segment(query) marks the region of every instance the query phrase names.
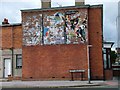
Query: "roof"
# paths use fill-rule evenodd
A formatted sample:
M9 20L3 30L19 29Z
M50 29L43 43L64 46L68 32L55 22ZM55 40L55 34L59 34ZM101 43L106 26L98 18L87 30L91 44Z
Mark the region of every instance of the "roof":
M102 42L105 44L114 44L114 42Z
M41 11L54 10L66 9L73 8L100 8L104 6L102 4L96 5L91 5L87 4L87 5L73 6L69 6L61 7L57 7L47 8L43 8L29 9L21 10L22 12L26 12L37 11Z
M21 26L23 24L19 23L14 23L12 24L4 24L0 25L0 27L5 27L16 26Z
M111 45L111 48L113 46L114 42L103 42L103 44L107 44Z

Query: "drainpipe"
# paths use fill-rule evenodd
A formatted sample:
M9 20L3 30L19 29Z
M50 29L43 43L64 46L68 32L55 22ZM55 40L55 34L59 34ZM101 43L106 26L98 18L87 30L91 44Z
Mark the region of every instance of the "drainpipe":
M88 65L88 84L91 84L90 79L90 65L89 52L89 48L93 46L91 45L87 45L87 53Z
M13 68L14 62L14 52L13 41L14 37L13 36L13 25L12 27L12 45L11 49L12 53L12 76L14 76L14 69L13 71L14 66Z
M14 72L13 67L14 69L13 65L14 57L14 52L13 47L11 48L12 52L12 76L14 76Z

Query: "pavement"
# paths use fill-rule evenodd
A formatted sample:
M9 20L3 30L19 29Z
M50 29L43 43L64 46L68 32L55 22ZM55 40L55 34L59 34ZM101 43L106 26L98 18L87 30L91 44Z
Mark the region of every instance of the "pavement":
M91 84L88 84L88 81L8 81L0 82L0 84L2 88L69 88L67 87L71 88L75 88L73 87L78 88L85 88L89 87L94 88L92 87L98 88L96 87L106 88L104 87L109 88L120 88L120 87L118 87L120 84L119 82L118 84L118 80L111 80L109 81L91 81Z

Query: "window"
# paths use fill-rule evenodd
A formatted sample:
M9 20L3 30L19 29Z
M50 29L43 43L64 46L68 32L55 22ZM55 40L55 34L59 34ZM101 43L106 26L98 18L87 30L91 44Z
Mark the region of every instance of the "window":
M23 55L20 54L16 55L16 68L22 68L22 56Z
M107 67L107 58L106 49L103 49L103 53L104 65L105 70Z
M103 49L103 54L106 54L106 49Z
M110 54L110 50L108 49L103 49L103 54L104 64L104 68L107 69L111 69L111 65Z
M110 55L108 55L108 68L112 69L111 68L111 66Z
M106 70L107 66L106 54L104 54L104 67Z

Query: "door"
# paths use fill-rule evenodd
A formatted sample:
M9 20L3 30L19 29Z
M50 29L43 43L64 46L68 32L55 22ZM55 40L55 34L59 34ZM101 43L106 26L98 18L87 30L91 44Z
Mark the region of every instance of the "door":
M4 77L7 78L9 74L10 76L11 74L11 70L12 72L11 68L12 70L11 65L12 67L11 63L11 59L4 59Z

